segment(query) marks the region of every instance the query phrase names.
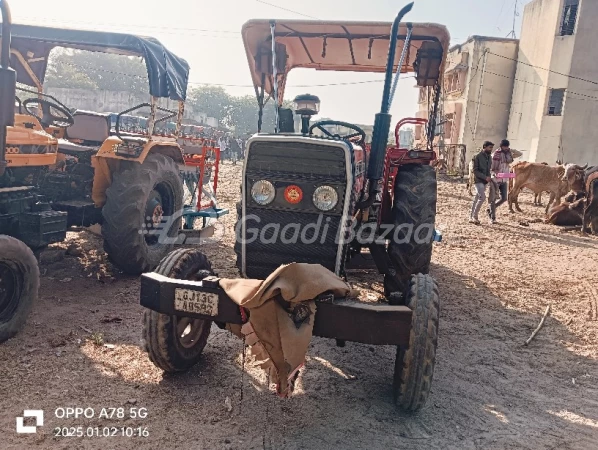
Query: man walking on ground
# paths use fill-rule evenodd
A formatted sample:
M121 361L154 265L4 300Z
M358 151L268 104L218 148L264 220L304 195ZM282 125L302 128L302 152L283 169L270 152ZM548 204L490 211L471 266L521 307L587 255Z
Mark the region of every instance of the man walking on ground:
M478 216L486 197L485 192L487 184L491 181L491 165L492 159L491 155L493 150L494 144L489 141L484 142L482 150L473 158L474 165L473 169L475 178L475 189L476 193L473 202L469 222L478 225L480 224Z
M508 193L508 179L497 178L499 173L510 173L510 165L513 161L513 155L510 148L510 142L504 138L500 143L500 147L494 153L492 158L491 173L492 179L490 184L489 201L490 205L486 211L492 224L496 223L496 209L501 205L507 201ZM496 198L498 193L500 193L500 199L497 203Z
M230 142L231 158L233 162L233 165L236 165L236 163L240 157L241 149L241 148L239 144L239 140L234 138L230 140Z

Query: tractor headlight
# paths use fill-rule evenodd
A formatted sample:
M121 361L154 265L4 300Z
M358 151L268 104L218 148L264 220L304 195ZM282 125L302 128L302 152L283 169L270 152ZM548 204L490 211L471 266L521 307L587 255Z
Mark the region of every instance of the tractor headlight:
M254 201L260 205L267 205L273 201L275 197L275 190L274 185L270 182L266 180L259 180L252 185L251 191L251 195Z
M338 193L333 187L324 185L317 188L313 195L313 202L316 207L317 208L322 211L330 211L337 205L338 201Z

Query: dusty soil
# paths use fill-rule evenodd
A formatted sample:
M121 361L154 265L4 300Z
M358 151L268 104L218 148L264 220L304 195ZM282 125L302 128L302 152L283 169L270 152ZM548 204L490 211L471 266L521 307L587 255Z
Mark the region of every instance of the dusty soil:
M141 347L141 308L138 304L139 280L122 275L107 261L99 238L88 232L69 233L68 242L47 250L43 256L41 296L24 331L0 347L0 433L3 449L40 448L63 449L119 448L128 449L182 448L213 449L409 448L434 449L583 449L596 448L598 440L598 241L529 220L541 217L540 208L531 207L531 198L523 196L521 204L526 214L510 215L502 207L498 224L476 226L465 223L471 200L461 182L441 181L437 220L445 241L435 247L432 274L438 279L442 296L440 336L432 393L423 412L410 418L396 411L391 400L391 381L395 349L348 343L345 348L337 348L334 341L314 338L294 398L280 401L268 388L260 369L242 366L242 342L214 326L202 362L188 373L167 377L150 362ZM223 219L224 238L204 247L221 276L236 276L232 243L241 166L225 165L222 169L220 199L232 212ZM54 437L54 427L119 427L125 426L146 428L150 437ZM15 434L15 418L26 409L44 409L45 422L35 435ZM102 408L148 409L146 418L112 419L98 418ZM57 407L94 408L95 418L56 418ZM382 292L377 274L353 279L374 298ZM549 303L553 309L538 337L527 347L523 346Z

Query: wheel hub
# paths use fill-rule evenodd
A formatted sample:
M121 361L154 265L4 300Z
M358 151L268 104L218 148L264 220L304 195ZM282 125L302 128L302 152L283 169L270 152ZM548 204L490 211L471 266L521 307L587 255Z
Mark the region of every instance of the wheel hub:
M154 226L156 226L161 223L163 215L163 210L162 206L159 204L157 205L156 205L152 214L152 219L151 219Z
M163 198L157 190L152 190L146 204L145 213L145 218L146 242L151 245L156 243L157 236L152 233L153 230L159 230L164 216Z
M192 348L197 343L203 332L206 324L206 321L200 319L180 318L182 319L177 318L176 329L177 338L181 346L185 348Z

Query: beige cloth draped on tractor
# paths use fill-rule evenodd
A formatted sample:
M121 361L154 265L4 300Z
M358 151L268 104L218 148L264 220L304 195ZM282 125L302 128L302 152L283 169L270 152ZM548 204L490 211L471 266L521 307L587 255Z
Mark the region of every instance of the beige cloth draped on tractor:
M330 293L337 297L347 297L354 293L348 284L324 267L317 264L294 263L281 266L265 280L245 279L220 279L220 285L232 300L249 311L249 321L242 326L229 324L228 329L240 337L245 337L246 341L259 364L276 382L278 395L286 397L292 393L297 375L304 362L306 353L312 334L316 307L314 299L324 293Z

